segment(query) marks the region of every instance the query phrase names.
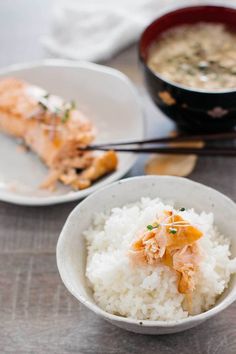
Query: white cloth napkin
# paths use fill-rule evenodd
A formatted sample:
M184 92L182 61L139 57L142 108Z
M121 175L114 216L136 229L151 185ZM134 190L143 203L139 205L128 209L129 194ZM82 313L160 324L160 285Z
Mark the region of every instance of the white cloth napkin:
M198 0L117 0L61 0L55 2L52 19L51 33L42 39L44 46L52 53L60 57L83 60L96 61L100 61L108 59L121 50L137 40L143 29L162 12L165 12L168 8L177 7L181 4L218 3L234 3L235 5L236 0L214 0L216 1Z

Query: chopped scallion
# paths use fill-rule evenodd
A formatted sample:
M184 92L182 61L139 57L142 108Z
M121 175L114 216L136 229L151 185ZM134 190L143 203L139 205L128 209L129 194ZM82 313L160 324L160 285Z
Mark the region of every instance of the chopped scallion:
M153 226L151 225L147 225L147 229L151 231L153 228Z
M177 232L177 229L175 228L169 228L169 233L174 234L178 233Z

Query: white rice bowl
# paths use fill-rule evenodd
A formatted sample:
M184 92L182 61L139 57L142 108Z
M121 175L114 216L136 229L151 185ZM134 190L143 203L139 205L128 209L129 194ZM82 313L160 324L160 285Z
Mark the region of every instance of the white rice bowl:
M89 284L93 291L95 301L102 309L110 313L139 320L177 320L206 311L214 305L218 297L228 285L232 273L236 272L236 259L230 259L230 244L228 239L219 233L214 225L214 217L212 213L208 214L204 212L197 214L192 208L181 212L173 208L173 203L164 203L159 199L143 198L136 203L113 209L108 214L100 213L96 214L90 229L84 232L87 243L88 256L87 257L86 274ZM144 228L155 220L157 214L161 214L166 209L178 212L183 218L203 232L203 237L197 241L204 253L197 276L196 287L192 295L191 313L185 306L185 295L178 292L177 275L175 271L164 265L153 266L149 265L141 267L131 265L127 252L134 241L139 230Z

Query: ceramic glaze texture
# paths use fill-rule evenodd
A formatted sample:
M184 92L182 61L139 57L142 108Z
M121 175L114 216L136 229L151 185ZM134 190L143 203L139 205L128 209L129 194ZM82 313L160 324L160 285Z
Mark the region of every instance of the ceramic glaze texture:
M212 309L204 313L178 321L140 321L113 315L104 311L97 306L94 301L91 290L88 286L85 276L86 256L86 248L83 231L87 229L91 222L94 213L104 211L109 211L114 207L121 206L125 204L135 202L142 197L159 197L163 200L171 200L175 203L175 207L180 207L184 205L187 208L193 208L198 212L204 211L209 212L213 212L215 217L215 222L218 227L220 232L231 239L232 245L231 249L233 258L236 256L236 239L234 234L236 211L236 206L234 202L220 193L201 184L178 177L161 176L157 177L153 176L141 176L122 180L100 190L89 197L75 208L68 218L59 238L57 248L57 262L59 271L64 284L73 295L86 306L100 316L109 321L113 324L133 332L147 334L162 334L179 332L197 325L220 312L232 303L236 298L236 280L234 275L231 281L229 287L223 294Z

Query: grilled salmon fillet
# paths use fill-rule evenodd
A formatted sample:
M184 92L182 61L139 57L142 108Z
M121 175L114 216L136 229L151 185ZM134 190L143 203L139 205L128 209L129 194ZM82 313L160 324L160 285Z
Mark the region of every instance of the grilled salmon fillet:
M22 140L26 146L36 153L49 168L50 172L48 178L42 185L44 187L54 187L57 180L72 186L75 189L81 189L89 187L92 182L106 174L115 170L118 162L115 152L111 151L105 153L101 156L94 156L91 152L79 150L83 147L91 143L95 137L95 128L91 122L76 108L73 102L66 102L58 96L48 94L45 90L14 78L7 78L0 81L0 131L11 136ZM91 174L91 168L97 170ZM99 168L102 160L103 169Z

